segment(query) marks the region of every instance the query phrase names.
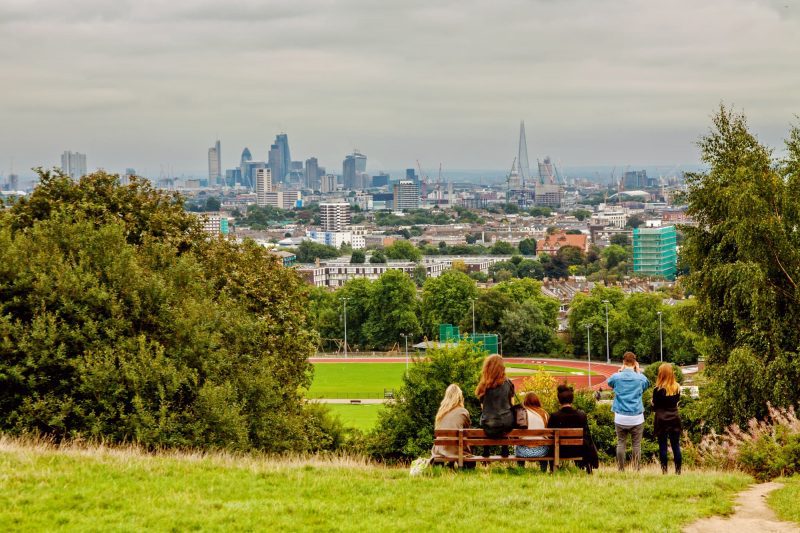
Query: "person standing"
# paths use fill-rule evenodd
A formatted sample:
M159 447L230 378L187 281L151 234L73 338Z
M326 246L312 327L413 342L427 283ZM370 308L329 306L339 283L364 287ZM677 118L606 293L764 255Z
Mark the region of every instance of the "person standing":
M486 358L483 364L480 379L475 391L476 395L481 402L482 410L480 417L480 426L489 438L502 438L514 428L514 415L512 411L512 400L514 396L514 384L506 378L504 363L501 356L495 354ZM508 446L502 446L501 455L505 457L509 455ZM486 446L484 450L484 456L488 456L490 447Z
M641 443L644 426L644 409L642 399L642 394L650 385L649 381L641 372L635 354L631 352L626 352L623 357L623 365L620 370L608 379L608 383L615 392L612 409L615 414L615 427L617 438L616 457L619 471L623 471L625 467L626 451L628 435L631 439L633 467L638 470L640 466L641 454Z
M665 475L668 470L668 460L667 443L668 439L672 449L676 475L681 474L682 458L680 447L680 439L682 431L682 426L678 406L680 398L680 387L675 378L673 367L671 363L662 363L659 367L656 383L654 388L652 401L654 410L654 433L659 443L659 457L662 471Z

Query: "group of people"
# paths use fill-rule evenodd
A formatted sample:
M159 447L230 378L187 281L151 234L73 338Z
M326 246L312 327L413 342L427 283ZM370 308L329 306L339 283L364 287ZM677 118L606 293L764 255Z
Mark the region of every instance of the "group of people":
M641 373L635 354L626 351L621 369L607 380L615 394L611 410L615 413L615 426L617 437L616 453L618 468L624 471L628 436L632 443L632 463L638 470L640 463L644 418L643 393L650 385L649 380ZM590 432L586 412L573 407L574 393L571 386L559 385L556 392L560 409L550 415L544 410L537 395L532 392L527 392L519 402L525 411L528 429L563 428L583 428L584 440L582 446L562 446L559 453L562 458L580 457L579 465L590 473L597 465L597 452ZM502 438L515 428L516 420L514 406L516 397L514 384L507 378L502 356L492 355L485 359L475 394L481 402L480 426L489 438ZM675 378L672 365L666 363L659 366L658 377L653 394L653 407L655 414L654 432L659 442L659 456L663 472L667 473L667 441L672 446L676 474L681 472L681 458L680 445L681 425L678 407L680 388ZM435 429L462 429L470 427L470 414L464 406L463 392L455 383L447 387L435 420ZM550 455L549 445L536 446L515 446L514 455L519 458L541 458ZM432 454L436 457L455 460L459 454L458 446L434 446ZM509 454L509 447L503 446L500 454L506 458ZM483 457L489 456L490 446L483 449ZM472 455L472 450L464 448L463 453L467 456ZM475 462L464 462L466 468L474 467Z

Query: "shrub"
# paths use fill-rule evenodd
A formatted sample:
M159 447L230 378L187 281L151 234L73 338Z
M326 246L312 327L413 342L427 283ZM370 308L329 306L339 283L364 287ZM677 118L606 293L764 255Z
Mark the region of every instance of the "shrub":
M524 379L520 391L517 391L521 399L525 392L532 392L536 393L540 400L542 407L549 413L555 412L559 407L557 396L557 384L555 378L541 367L537 371Z
M778 408L768 405L768 416L763 420L751 419L745 429L735 424L730 426L721 434L712 431L691 451L701 465L725 469L740 469L763 481L782 476L788 476L800 473L800 422L793 407L786 409Z

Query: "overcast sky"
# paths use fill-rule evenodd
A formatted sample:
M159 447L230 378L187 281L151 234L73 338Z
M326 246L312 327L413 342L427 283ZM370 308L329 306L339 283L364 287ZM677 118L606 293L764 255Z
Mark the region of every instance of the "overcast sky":
M221 139L224 169L236 166L243 146L248 146L256 159L264 159L276 132L288 132L293 160L316 155L330 171L341 172L341 159L356 146L368 156L368 170L405 168L419 159L425 168L507 169L516 153L519 120L525 120L531 161L548 154L565 165L628 165L696 163L696 139L708 128L710 115L722 100L744 111L762 140L777 146L800 111L800 2L796 0L521 0L517 1L355 0L136 0L0 0L0 176L7 173L13 157L14 170L26 175L33 165L56 166L63 150L86 152L88 167L120 171L129 166L151 176L171 167L175 175L206 173L208 146Z

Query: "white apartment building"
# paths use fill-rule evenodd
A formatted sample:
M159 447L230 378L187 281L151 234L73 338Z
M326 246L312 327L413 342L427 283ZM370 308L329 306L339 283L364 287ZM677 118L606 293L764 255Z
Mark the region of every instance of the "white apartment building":
M256 205L263 207L269 205L267 202L267 193L272 193L272 176L270 168L260 168L256 170Z
M350 222L350 205L343 202L326 202L319 204L320 210L321 229L326 232L338 232L343 231Z
M86 159L86 155L78 152L65 151L61 157L61 168L63 172L73 179L78 179L87 174Z

